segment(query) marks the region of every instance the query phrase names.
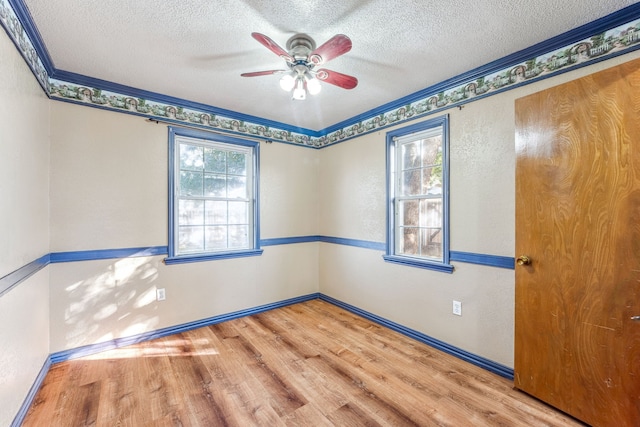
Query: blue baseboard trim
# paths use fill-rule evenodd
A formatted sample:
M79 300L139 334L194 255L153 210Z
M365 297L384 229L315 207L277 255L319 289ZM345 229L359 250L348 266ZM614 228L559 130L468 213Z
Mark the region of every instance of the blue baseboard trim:
M477 355L468 352L439 340L376 315L323 294L320 294L320 299L344 309L418 341L451 355L508 379L513 381L514 375L513 369Z
M49 264L51 255L47 254L12 272L1 278L0 279L0 297L37 272Z
M176 334L211 325L252 315L295 304L317 299L327 302L423 343L513 381L513 369L453 346L424 334L361 309L321 293L313 293L306 295L212 317L152 331L132 336L79 347L54 353L49 356L47 368L52 364L87 356L122 347Z
M234 312L182 324L128 337L120 338L96 344L88 345L50 354L44 364L13 421L10 427L20 427L35 397L52 365L58 363L114 349L211 325L252 315L287 306L312 300L319 299L367 319L418 341L510 380L514 379L514 373L512 369L477 355L470 353L424 334L318 292Z
M119 338L95 344L88 345L58 352L51 354L50 358L53 363L58 363L130 345L171 335L184 332L202 327L256 314L282 307L319 298L319 293L314 293L281 301L221 315L156 330L128 337Z
M510 269L515 269L515 257L510 257L464 252L450 251L450 261L455 261L475 264Z
M28 411L32 404L38 391L42 385L46 376L49 371L52 364L51 357L47 357L44 364L31 387L21 406L12 423L11 422L11 427L20 427L24 421Z

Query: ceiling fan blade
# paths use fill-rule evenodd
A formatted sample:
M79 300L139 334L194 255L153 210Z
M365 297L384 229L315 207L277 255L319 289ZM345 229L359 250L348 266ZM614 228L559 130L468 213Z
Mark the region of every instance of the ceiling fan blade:
M260 33L254 32L250 35L263 45L276 54L285 60L285 61L293 63L294 59L281 47L271 39L265 35Z
M333 37L317 48L309 55L309 61L316 65L319 65L327 62L351 50L352 44L350 38L342 34L338 34Z
M352 89L356 87L359 81L355 77L337 72L325 69L318 69L315 74L316 74L316 78L327 83L332 84L345 89Z
M252 77L269 75L283 73L288 71L284 70L268 70L266 71L250 72L246 73L242 73L241 76L246 77Z

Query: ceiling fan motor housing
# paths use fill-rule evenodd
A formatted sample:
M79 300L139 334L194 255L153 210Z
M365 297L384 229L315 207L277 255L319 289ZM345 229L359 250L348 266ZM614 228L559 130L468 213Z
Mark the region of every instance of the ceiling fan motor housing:
M316 45L313 39L309 36L305 34L296 34L289 39L286 44L287 49L290 55L297 61L304 61L308 60L309 54L315 50Z

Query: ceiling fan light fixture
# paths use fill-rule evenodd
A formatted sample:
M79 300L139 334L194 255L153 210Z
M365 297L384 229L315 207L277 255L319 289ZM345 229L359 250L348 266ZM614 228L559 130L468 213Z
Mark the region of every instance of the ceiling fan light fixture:
M305 83L304 79L299 77L295 81L295 87L293 90L292 99L295 100L305 100L306 98L306 92Z
M296 84L296 80L292 74L288 73L283 76L280 80L280 87L284 90L288 92L292 90Z
M321 92L322 87L321 86L319 80L313 77L312 78L308 78L306 83L307 89L310 95L316 95Z

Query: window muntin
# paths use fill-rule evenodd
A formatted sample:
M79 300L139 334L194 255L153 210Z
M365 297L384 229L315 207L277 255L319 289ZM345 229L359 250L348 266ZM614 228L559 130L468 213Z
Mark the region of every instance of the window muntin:
M170 128L170 152L172 157L170 167L170 230L169 259L180 259L194 256L205 259L233 255L244 256L257 249L258 236L257 195L257 167L258 143L189 130Z
M389 261L446 271L450 271L448 250L448 116L440 117L387 133L387 158L389 199L387 253L385 258Z

